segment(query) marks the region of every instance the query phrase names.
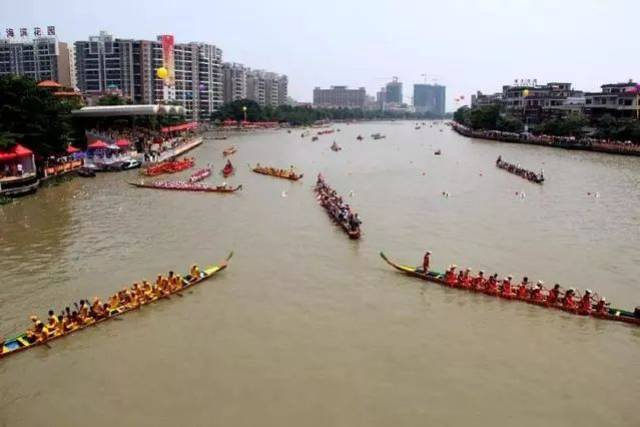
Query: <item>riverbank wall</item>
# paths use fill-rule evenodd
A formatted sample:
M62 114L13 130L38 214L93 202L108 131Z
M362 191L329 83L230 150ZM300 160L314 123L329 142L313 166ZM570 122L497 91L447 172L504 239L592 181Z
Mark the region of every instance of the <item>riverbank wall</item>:
M517 143L575 150L591 151L612 154L623 155L640 156L640 145L615 141L607 141L591 139L576 139L564 137L539 136L498 131L474 130L456 122L450 122L452 130L465 137L482 139L510 143Z

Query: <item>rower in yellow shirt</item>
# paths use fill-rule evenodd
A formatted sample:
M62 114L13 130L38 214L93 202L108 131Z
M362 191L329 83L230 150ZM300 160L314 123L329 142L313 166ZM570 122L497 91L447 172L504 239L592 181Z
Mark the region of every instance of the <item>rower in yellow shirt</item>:
M191 266L190 273L190 280L192 281L195 279L199 279L200 277L200 272L199 267L195 264Z

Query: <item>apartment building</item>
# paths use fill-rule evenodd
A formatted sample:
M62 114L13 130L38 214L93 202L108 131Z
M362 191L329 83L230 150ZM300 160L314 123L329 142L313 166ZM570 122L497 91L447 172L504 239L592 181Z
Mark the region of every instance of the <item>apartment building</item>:
M56 36L36 36L32 38L24 36L18 38L9 37L0 40L0 76L7 75L17 75L29 77L37 81L48 80L56 81L65 87L72 87L71 71L68 44L57 40Z

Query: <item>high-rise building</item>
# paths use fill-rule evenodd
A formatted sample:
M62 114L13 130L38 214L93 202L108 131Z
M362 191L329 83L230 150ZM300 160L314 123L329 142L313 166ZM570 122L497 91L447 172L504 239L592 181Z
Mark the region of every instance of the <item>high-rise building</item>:
M75 64L75 50L72 46L69 50L68 48L69 56L70 78L70 87L74 89L78 88L77 87L76 62Z
M431 113L441 116L445 115L446 90L445 86L425 84L414 84L413 100L413 104L417 113Z
M225 103L248 98L247 97L247 69L244 65L236 63L224 63L222 67L223 77L223 99Z
M246 82L247 94L246 98L256 102L262 107L276 107L287 103L288 89L289 80L285 75L262 70L247 70L246 75Z
M385 91L385 103L403 104L403 98L402 83L398 81L398 77L393 77L392 81L386 84Z
M284 105L289 104L288 95L288 77L285 75L280 75L278 82L278 105Z
M135 66L133 62L134 40L126 40L116 39L102 30L98 36L91 36L88 41L75 41L76 76L78 87L81 91L89 95L100 95L112 90L130 98L135 102L140 102L139 95L135 92L134 75ZM139 43L137 43L136 49L139 50Z
M247 99L252 100L259 104L261 106L266 106L266 83L265 79L264 72L259 70L249 70L247 73L247 79L246 83L247 93Z
M104 31L97 36L90 37L88 41L75 42L77 79L79 89L91 95L101 95L105 93L114 92L130 98L135 103L149 103L176 102L184 107L188 118L194 120L207 120L213 111L220 107L223 102L222 71L222 51L214 45L193 42L181 44L175 44L171 35L159 36L156 41L123 39L116 39ZM167 69L169 76L164 80L157 77L157 70L163 67Z
M348 89L347 86L332 86L328 89L322 89L318 87L315 88L313 94L313 102L314 106L328 108L364 108L366 100L366 91L364 87L356 89Z
M265 72L265 102L266 106L270 106L274 107L278 105L278 100L279 78L280 78L278 74L271 72Z
M261 106L270 106L274 107L279 105L283 105L287 103L288 89L288 76L262 70L247 70L246 75L246 98L255 101Z
M68 45L63 42L59 42L55 36L37 36L31 39L23 36L17 39L12 38L0 39L0 75L19 75L29 77L37 81L48 80L53 80L66 87L72 87Z

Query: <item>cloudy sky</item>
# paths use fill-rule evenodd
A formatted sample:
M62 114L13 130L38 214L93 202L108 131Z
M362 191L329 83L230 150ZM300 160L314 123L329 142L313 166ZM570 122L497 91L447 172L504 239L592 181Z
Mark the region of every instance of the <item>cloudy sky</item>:
M76 0L43 1L31 0L1 0L0 29L56 25L59 40L73 42L105 30L118 37L153 39L160 33L175 34L176 42L199 41L213 43L222 48L224 60L288 74L290 83L290 95L301 101L310 101L313 87L335 85L364 86L371 95L392 76L397 76L404 84L405 100L409 103L413 84L434 79L447 86L447 110L456 108L454 98L464 95L466 99L477 90L492 92L517 78L535 78L539 81L571 81L578 89L595 90L601 83L640 78L640 51L636 28L640 11L640 0L448 0L444 1L420 0L327 0L310 2L302 0L179 1L151 0L110 0L106 1Z

